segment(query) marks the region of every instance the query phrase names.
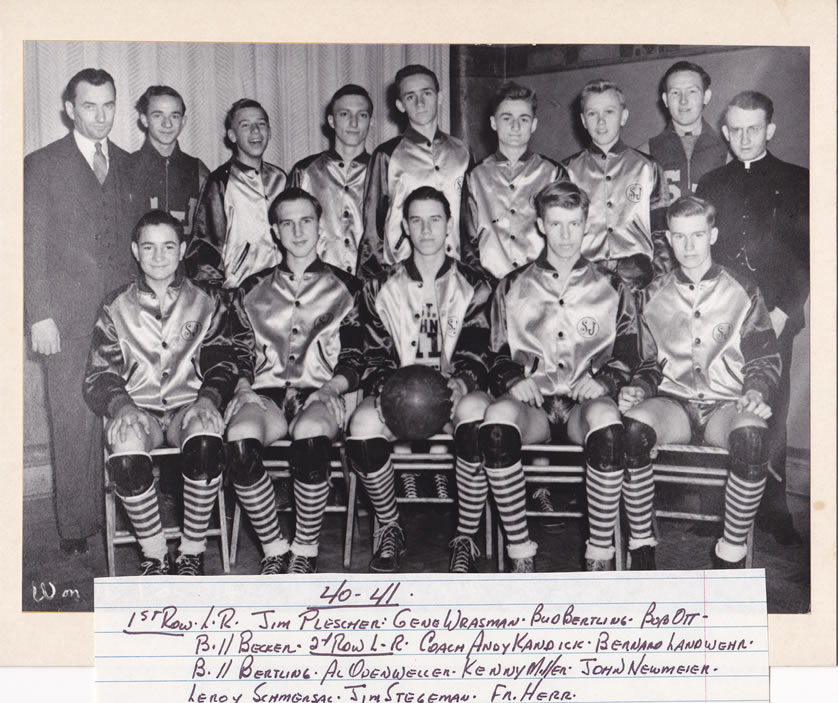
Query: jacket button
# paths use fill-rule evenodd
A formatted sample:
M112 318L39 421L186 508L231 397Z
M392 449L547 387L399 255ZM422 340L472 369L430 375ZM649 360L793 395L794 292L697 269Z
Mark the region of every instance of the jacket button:
M610 182L612 180L612 176L608 175L606 175L605 180Z
M703 399L704 397L704 393L699 393L698 396L699 399Z
M697 309L694 313L694 317L696 318L700 318L701 316L700 310L699 312Z
M414 313L414 319L420 319L420 314L418 313Z
M293 329L292 327L291 333L295 335L298 333L298 328L294 327Z
M163 380L164 380L168 379L170 374L169 373L168 371L164 371L162 374L162 376Z
M701 344L701 342L700 338L695 338L694 343L697 346Z
M439 165L435 165L434 168L436 172L440 171L440 169Z
M344 168L344 162L342 161L340 161L339 164L338 164L340 168Z
M511 190L514 190L515 188L515 184L510 184L510 186L509 186Z
M564 306L564 300L562 299L561 298L558 302L560 306Z
M294 302L294 306L297 307L301 306L300 305L300 301L299 300L295 300Z
M557 279L559 278L559 274L554 272L552 275L553 279Z
M608 208L612 208L613 206L613 205L612 201L608 201L607 200L606 205Z
M415 341L411 341L411 346L415 347L417 346L417 342L414 340Z
M289 361L294 361L296 358L297 357L293 354L289 355Z
M561 338L565 337L564 336L564 333L561 331L558 332L558 337Z
M168 403L167 399L163 398L161 401L163 405L167 405Z
M155 315L155 319L157 320L161 320L162 317L160 313L158 313Z
M516 214L516 210L515 208L511 208L510 211L511 214Z
M163 349L167 349L168 347L168 343L164 341L163 343L162 341L162 347Z
M561 369L565 368L564 367L564 364L561 362L558 363L558 368Z
M344 241L345 246L350 246L350 240L349 238L345 238Z

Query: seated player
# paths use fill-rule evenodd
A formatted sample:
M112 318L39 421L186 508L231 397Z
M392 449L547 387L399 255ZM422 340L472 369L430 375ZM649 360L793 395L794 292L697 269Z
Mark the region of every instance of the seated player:
M478 435L486 471L506 536L513 572L533 572L537 545L529 539L525 510L525 479L521 461L522 444L547 442L584 444L590 533L585 554L587 571L609 570L614 554L613 536L622 492L633 502L646 487L623 480L623 428L615 397L640 361L634 297L619 278L588 261L581 254L589 201L584 191L571 182L550 183L536 198L537 223L547 242L539 259L510 273L498 284L491 306L490 389L497 399L488 408ZM651 499L643 510L651 518Z
M177 575L201 575L206 531L222 478L223 460L223 422L221 411L232 394L237 375L233 342L225 335L227 310L216 292L206 290L184 276L179 266L185 250L181 223L168 213L155 209L142 216L133 231L131 249L142 271L137 280L116 290L105 300L95 325L84 382L84 398L94 412L106 417L105 432L108 452L107 471L131 523L144 557L142 575L161 575L169 573L169 557L160 517L149 452L165 443L181 448L184 500L184 525L176 565Z
M422 185L432 186L443 192L452 210L452 226L446 240L446 254L460 258L460 234L459 229L462 179L473 162L468 147L459 139L441 131L438 126L438 109L442 95L438 79L434 72L422 65L412 64L399 69L394 80L398 96L395 103L397 110L407 116L408 126L404 133L379 145L373 152L368 170L364 198L364 231L359 251L358 275L365 278L375 275L385 267L408 258L412 252L402 226L403 204L408 194Z
M233 157L209 175L200 194L185 263L187 273L192 277L226 289L236 289L246 277L276 265L280 256L272 236L267 207L286 186L286 174L278 167L262 159L271 138L269 118L261 104L252 99L242 99L235 102L225 116L225 141L233 151Z
M590 211L582 253L587 259L598 263L619 275L622 281L633 289L644 288L655 274L671 268L671 257L665 237L665 211L668 201L667 185L660 168L651 157L625 145L619 137L629 115L622 90L610 81L598 79L586 83L581 94L581 120L591 139L591 145L563 162L571 179L590 196Z
M318 201L302 189L290 188L275 198L268 211L272 230L284 255L280 264L246 279L239 290L231 319L234 334L242 333L253 340L249 352L241 361L241 375L228 410L227 446L228 472L236 492L264 549L261 574L315 573L320 532L329 492L328 477L330 446L344 427L345 402L342 394L356 389L363 364L360 348L361 334L356 305L361 283L351 275L321 261L316 252L322 211ZM291 435L290 457L296 505L295 539L291 545L281 534L273 488L262 464L264 446Z
M490 125L497 135L498 147L496 152L486 157L467 174L464 183L464 202L466 207L461 248L463 262L486 271L493 279L500 279L512 270L537 258L545 244L537 229L534 197L548 184L557 180L568 180L565 168L547 157L529 151L529 142L538 125L536 92L515 82L504 82L492 97Z
M470 537L476 533L488 490L480 472L480 459L477 443L477 427L490 400L484 390L486 379L485 351L489 340L486 307L491 289L481 275L446 254L446 239L453 225L449 203L443 193L426 185L410 193L403 203L403 224L414 250L410 257L366 282L360 306L365 332L364 352L367 366L362 383L366 397L351 417L346 455L367 491L378 521L371 571L397 572L406 548L395 496L394 473L390 458L392 442L397 438L380 415L377 399L386 378L397 368L422 363L438 369L448 380L453 402L452 415L460 505L458 535L467 537L471 561L477 551Z
M620 406L625 414L627 469L651 473L650 453L657 443L702 443L729 449L730 471L725 493L724 535L718 540L714 552L716 566L727 568L741 567L746 555L746 538L754 520L766 482L769 448L766 423L772 413L769 403L781 369L776 341L766 305L756 285L738 271L713 263L711 249L718 235L713 204L692 195L678 199L668 210L669 236L678 266L652 283L643 293L643 316L657 350L658 369L640 371L620 393Z
M306 158L296 164L288 175L289 186L302 188L316 197L323 206L323 231L318 244L318 255L324 261L354 274L357 265L358 247L363 231L362 207L364 186L370 155L364 148L372 120L373 106L370 96L363 87L348 83L337 90L327 106L326 119L334 137L333 148Z

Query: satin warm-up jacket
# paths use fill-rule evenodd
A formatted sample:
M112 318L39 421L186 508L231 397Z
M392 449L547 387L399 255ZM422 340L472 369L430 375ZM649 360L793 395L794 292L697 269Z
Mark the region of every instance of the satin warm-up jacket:
M227 310L219 293L195 283L179 273L161 301L141 278L114 291L103 303L94 328L83 386L85 400L94 413L111 417L125 404L132 403L142 408L162 412L193 402L199 395L209 397L218 408L224 407L231 396L238 377L236 359L248 346L247 334L230 337L226 318Z
M535 261L507 275L498 285L491 304L490 391L500 396L524 378L532 377L543 395L569 395L583 377L591 375L605 386L607 394L613 397L628 380L636 368L654 366L654 357L650 350L641 348L634 297L618 278L580 256L563 287L559 285L559 275L543 254Z
M250 277L242 284L234 299L231 319L234 335L253 340L248 353L241 358L239 364L241 375L248 380L254 389L275 388L317 389L338 373L348 379L350 392L356 388L363 368L362 335L357 306L361 282L347 273L316 259L302 275L293 274L284 262L273 268Z
M417 357L422 307L425 299L422 278L411 258L393 266L365 283L360 306L364 329L364 348L366 369L361 383L366 394L377 395L388 375L398 368L414 364ZM462 378L469 390L485 389L487 377L486 355L489 335L487 310L492 288L479 272L447 256L434 281L442 343L440 369L443 376Z

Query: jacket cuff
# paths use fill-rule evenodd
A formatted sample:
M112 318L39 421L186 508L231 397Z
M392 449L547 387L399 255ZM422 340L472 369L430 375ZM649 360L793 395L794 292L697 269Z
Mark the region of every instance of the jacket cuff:
M217 409L221 408L223 400L221 393L215 388L204 386L199 390L198 395L199 398L205 397L213 403Z
M771 397L771 388L769 384L757 377L745 378L743 385L743 393L752 390L762 393L763 401L770 405Z
M112 419L119 411L123 407L127 405L133 405L134 402L128 393L121 389L114 393L113 397L108 401L107 408L107 416Z

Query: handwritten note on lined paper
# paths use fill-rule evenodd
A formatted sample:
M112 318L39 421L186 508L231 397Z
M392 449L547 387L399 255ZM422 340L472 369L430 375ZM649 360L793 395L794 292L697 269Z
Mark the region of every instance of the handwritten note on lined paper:
M129 578L95 580L95 633L97 700L102 703L547 703L558 700L579 703L632 702L769 701L768 640L764 571L565 574L440 576L415 574L392 578L358 574L275 577Z

